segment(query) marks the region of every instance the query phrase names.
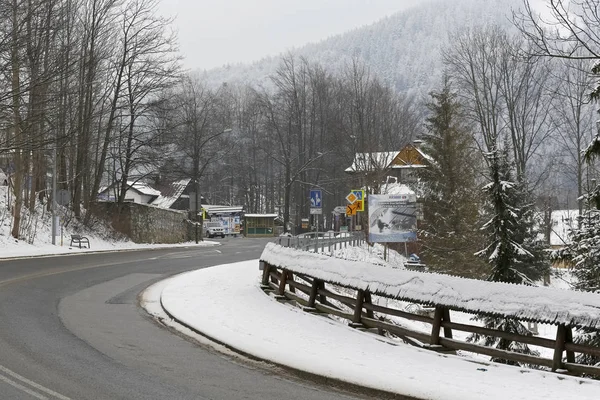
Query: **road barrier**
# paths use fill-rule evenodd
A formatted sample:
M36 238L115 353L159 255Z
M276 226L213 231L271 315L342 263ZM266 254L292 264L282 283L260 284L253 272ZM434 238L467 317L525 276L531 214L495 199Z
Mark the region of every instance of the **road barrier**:
M311 232L295 236L281 236L276 238L275 243L283 247L293 248L306 251L323 252L326 248L330 252L339 248L351 246L359 246L363 244L364 240L364 233L359 231L354 232Z
M394 284L377 277L367 282L365 278L376 266L362 268L360 263L337 259L333 263L330 258L320 254L303 255L298 249L308 248L304 243L292 240L295 250L282 248L270 243L261 256L262 288L266 291L273 291L279 300L292 300L303 306L305 311L329 314L348 320L353 327L376 331L380 335L388 332L403 339L410 344L440 352L449 352L460 350L491 356L496 359L545 367L553 371L589 375L600 377L600 367L576 363L575 352L600 358L600 348L592 346L573 343L572 328L600 329L600 316L597 312L600 296L589 293L561 291L557 289L524 286L474 280L406 270L393 270L388 268L381 274L392 280L396 277L400 283ZM552 323L558 326L556 338L552 339L516 334L474 325L451 322L450 310L526 322ZM460 331L499 338L511 341L553 349L553 359L498 349L453 338L453 331ZM431 310L430 314L415 312L374 304L372 296L419 304L414 310ZM486 291L501 296L508 290L513 292L526 294L523 299L507 294L512 302L509 306L494 305L491 298L485 299ZM392 316L431 324L431 329L427 333L401 326L393 321ZM568 307L573 307L574 312L566 312L563 306L549 311L543 299L556 298L557 294L569 301ZM436 295L444 289L448 289L443 298ZM473 302L473 293L479 293L480 299ZM467 288L469 293L458 293L462 287ZM534 305L529 299L539 299Z

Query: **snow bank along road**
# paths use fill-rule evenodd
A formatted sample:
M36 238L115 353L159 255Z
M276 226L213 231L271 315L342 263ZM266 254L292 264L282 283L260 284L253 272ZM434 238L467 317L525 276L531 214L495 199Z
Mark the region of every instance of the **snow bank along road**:
M306 312L290 305L280 303L265 294L258 286L260 278L257 260L189 272L170 279L162 290L161 301L165 310L186 325L246 354L307 372L380 390L412 396L423 399L458 400L550 399L555 398L590 400L600 398L600 382L533 370L476 361L450 355L445 355L404 345L393 345L377 336L355 330L343 324Z
M200 268L258 258L267 240L233 238L221 241L222 246L207 248L185 248L25 259L0 261L0 399L299 399L339 399L356 398L287 376L281 377L278 369L258 366L225 356L209 348L190 341L157 324L138 305L137 296L146 287L173 274Z

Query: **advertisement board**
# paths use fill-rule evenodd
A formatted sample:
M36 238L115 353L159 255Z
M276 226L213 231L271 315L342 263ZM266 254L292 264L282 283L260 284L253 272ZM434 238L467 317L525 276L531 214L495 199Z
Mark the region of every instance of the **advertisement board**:
M396 242L408 242L416 240L417 216L416 196L413 194L399 194L397 195L372 195L368 196L369 232L369 242L376 242L385 243Z

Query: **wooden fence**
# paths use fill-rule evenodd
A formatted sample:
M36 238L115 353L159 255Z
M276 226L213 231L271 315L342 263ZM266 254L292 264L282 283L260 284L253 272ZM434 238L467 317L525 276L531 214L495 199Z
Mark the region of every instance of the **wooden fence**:
M262 274L262 288L267 291L274 291L278 299L293 300L304 306L304 311L325 313L349 320L352 327L372 329L383 335L386 331L403 339L408 343L432 350L441 352L461 350L490 356L495 358L545 367L553 371L580 375L584 374L600 377L600 367L575 363L575 352L600 357L600 348L572 343L572 325L558 324L556 339L551 339L515 334L468 324L455 323L450 320L450 308L430 302L424 304L431 307L433 316L425 315L373 304L371 292L353 287L343 287L333 283L290 271L261 261ZM500 338L525 344L549 348L554 350L552 359L503 350L464 341L453 338L453 331L461 331ZM389 320L390 316L431 324L430 333L419 332L398 325ZM382 297L398 300L391 296L376 294ZM339 304L334 304L331 300L336 300ZM354 296L347 293L353 292Z

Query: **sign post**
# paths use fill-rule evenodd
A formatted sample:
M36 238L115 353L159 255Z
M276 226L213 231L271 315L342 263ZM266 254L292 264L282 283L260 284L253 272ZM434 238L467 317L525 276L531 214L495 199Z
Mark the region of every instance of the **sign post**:
M316 230L318 231L319 219L318 215L322 215L322 189L310 189L310 215L316 215L316 219L317 221L316 226L317 226Z

